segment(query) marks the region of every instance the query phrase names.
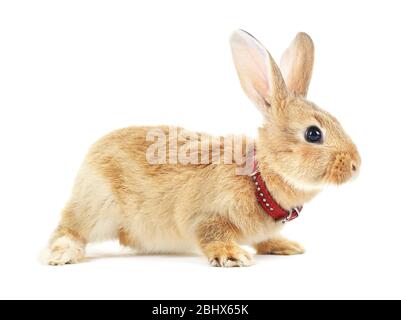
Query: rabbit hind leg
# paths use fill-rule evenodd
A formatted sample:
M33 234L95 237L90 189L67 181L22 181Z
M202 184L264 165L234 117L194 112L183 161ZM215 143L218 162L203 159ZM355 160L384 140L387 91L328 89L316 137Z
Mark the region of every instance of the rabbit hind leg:
M49 242L49 245L42 257L44 263L55 266L69 264L74 264L79 262L83 259L85 255L85 251L86 241L80 234L80 233L69 227L63 222L66 220L64 214L62 221L59 226L53 234Z
M82 260L85 254L85 247L87 243L119 239L119 232L121 224L122 208L113 193L108 183L104 179L89 168L84 166L79 175L73 193L71 200L67 205L62 215L61 222L51 238L45 258L47 257L44 262L51 265L60 265L76 263Z

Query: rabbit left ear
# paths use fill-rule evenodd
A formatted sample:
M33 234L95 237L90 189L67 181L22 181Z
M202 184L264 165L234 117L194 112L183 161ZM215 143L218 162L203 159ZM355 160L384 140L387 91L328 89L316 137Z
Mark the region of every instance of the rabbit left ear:
M296 37L293 41L290 46L285 52L282 57L280 67L288 89L293 95L298 96L306 97L313 70L314 56L314 45L312 39L305 33L298 33Z
M234 63L238 73L241 84L245 92L264 115L267 115L270 107L280 106L282 101L288 96L287 89L279 69L268 51L264 48L262 44L251 35L243 30L237 30L232 35L230 41Z

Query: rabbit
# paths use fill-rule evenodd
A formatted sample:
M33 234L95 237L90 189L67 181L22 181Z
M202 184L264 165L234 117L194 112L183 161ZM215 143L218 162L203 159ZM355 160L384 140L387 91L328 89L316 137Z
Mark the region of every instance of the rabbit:
M94 144L87 155L78 173L71 197L63 211L60 224L51 237L47 248L46 263L50 265L61 265L77 263L85 259L85 247L88 243L109 240L118 240L123 245L145 253L176 253L197 250L205 255L211 265L217 267L246 267L253 264L253 255L241 245L253 246L257 255L292 255L304 253L304 248L296 242L284 238L280 233L285 224L267 214L255 196L255 183L250 175L238 174L238 163L205 163L185 164L174 161L158 164L151 164L146 154L152 143L148 138L149 131L155 130L166 137L169 146L174 144L170 126L158 127L130 127L110 133ZM258 131L253 150L244 150L244 156L253 158L269 192L279 206L287 211L303 205L311 200L328 184L340 185L357 176L362 162L356 147L336 118L306 99L314 62L314 44L307 34L299 33L282 56L280 69L264 46L250 34L242 30L236 30L230 39L233 59L243 90L263 115L264 122ZM208 150L210 154L223 152L224 145L220 143ZM252 145L252 139L246 137L244 145ZM209 142L216 137L206 136Z

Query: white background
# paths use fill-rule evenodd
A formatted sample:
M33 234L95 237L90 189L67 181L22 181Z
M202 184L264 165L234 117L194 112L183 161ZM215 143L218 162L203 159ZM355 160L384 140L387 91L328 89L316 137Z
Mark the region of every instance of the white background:
M302 298L400 298L401 237L400 178L400 80L401 62L399 1L175 1L15 1L0 2L0 136L1 141L0 172L0 298L166 298L177 299L206 298L235 299ZM215 134L236 133L255 134L261 117L242 92L232 63L228 40L230 33L237 28L246 29L260 39L277 59L298 31L308 32L314 39L316 47L316 63L309 98L339 118L360 149L363 162L360 179L340 188L329 188L305 208L302 217L287 227L285 234L304 244L308 252L302 257L257 257L255 267L243 269L221 269L208 267L206 259L198 256L136 256L121 252L117 244L98 245L88 251L91 258L83 264L58 268L41 266L36 259L59 219L60 211L68 197L77 170L89 146L105 133L124 126L151 124L174 124Z

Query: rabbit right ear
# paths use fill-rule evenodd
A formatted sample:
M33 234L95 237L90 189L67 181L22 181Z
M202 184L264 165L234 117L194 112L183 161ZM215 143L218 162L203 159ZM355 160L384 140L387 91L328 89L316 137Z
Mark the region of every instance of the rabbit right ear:
M288 89L293 95L306 97L313 70L314 56L314 45L312 40L308 34L304 33L298 33L296 37L283 55L281 61L281 67Z
M237 30L232 35L230 41L234 63L237 70L242 87L249 98L253 101L263 114L266 114L269 107L279 105L281 101L288 97L287 89L280 71L270 54L262 45L258 40L248 33L242 30Z

